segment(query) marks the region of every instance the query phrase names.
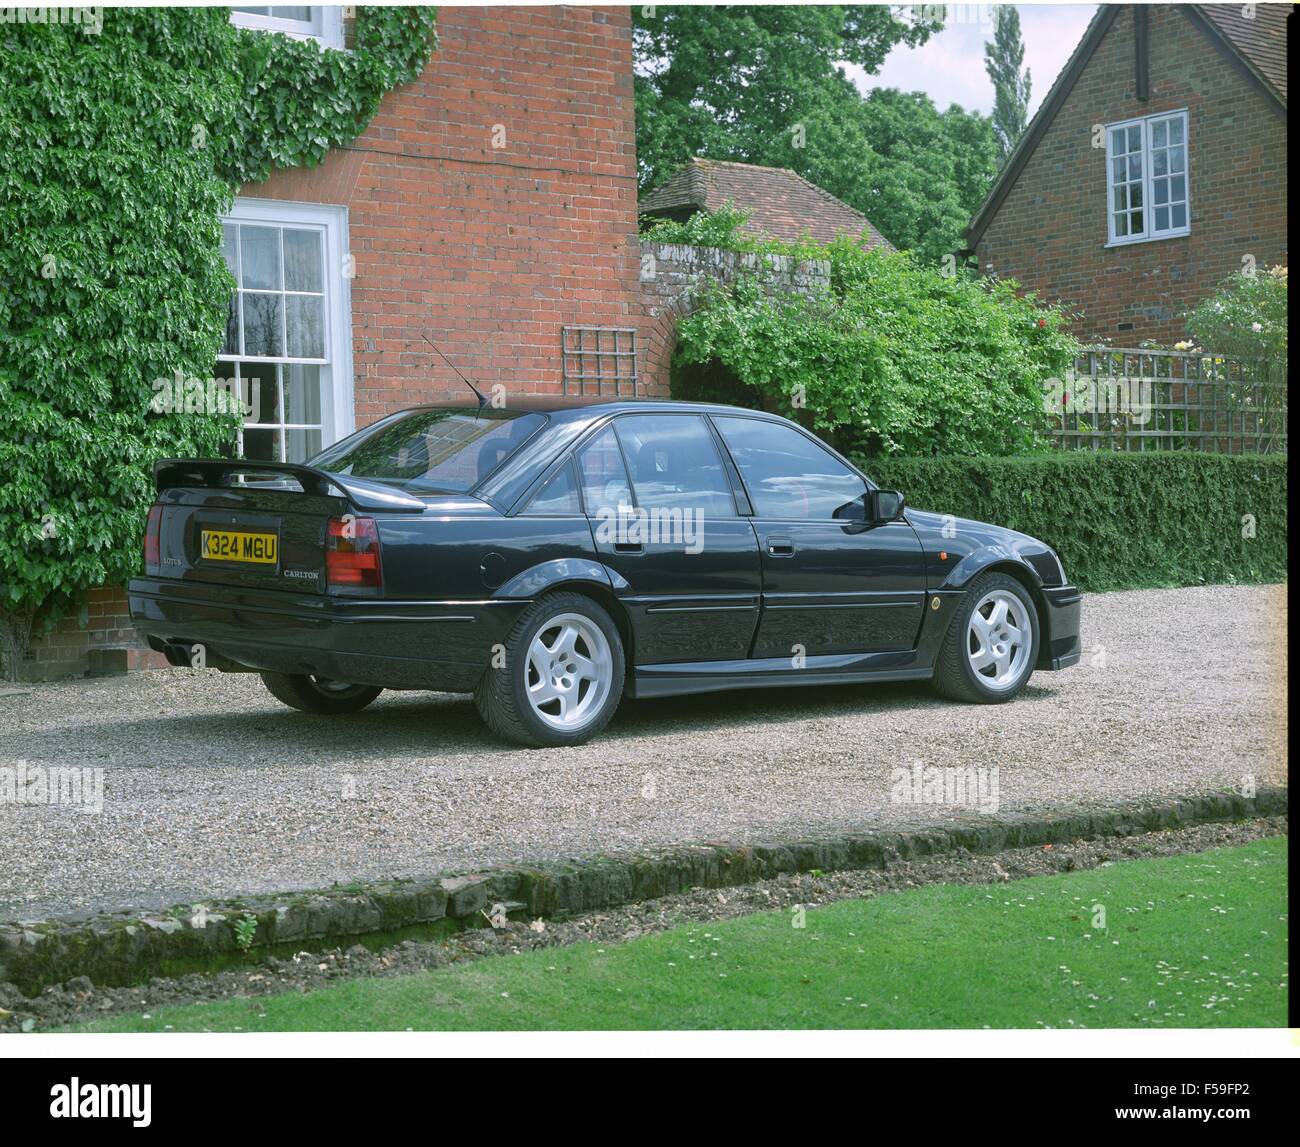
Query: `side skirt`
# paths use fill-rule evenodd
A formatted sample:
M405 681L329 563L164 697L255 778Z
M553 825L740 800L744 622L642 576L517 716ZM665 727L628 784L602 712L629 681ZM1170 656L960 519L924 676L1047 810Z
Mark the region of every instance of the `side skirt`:
M808 657L803 668L793 669L789 658L771 658L724 662L714 661L637 667L628 682L627 695L636 698L666 697L742 689L917 680L929 680L934 672L931 665L916 665L915 653L910 651L904 654L836 655ZM894 662L890 664L871 664L878 659Z

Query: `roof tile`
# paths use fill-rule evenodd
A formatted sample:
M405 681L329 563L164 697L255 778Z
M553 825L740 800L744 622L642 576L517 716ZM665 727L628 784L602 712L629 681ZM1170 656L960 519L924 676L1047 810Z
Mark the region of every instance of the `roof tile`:
M1260 3L1249 6L1238 4L1204 4L1197 7L1220 31L1238 52L1280 96L1284 103L1287 99L1287 18L1294 6L1289 3ZM1251 17L1244 14L1247 6L1253 11Z
M821 243L843 234L857 236L866 233L866 247L891 246L865 215L792 170L695 157L659 187L641 197L639 209L643 215L664 215L687 207L714 213L729 202L750 215L743 229L750 234L793 242L806 235Z

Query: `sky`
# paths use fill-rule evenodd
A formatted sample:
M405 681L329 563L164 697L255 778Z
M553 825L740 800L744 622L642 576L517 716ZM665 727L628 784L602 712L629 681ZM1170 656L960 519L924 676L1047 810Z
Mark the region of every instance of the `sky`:
M941 112L952 103L990 115L995 94L984 68L983 45L993 36L991 4L951 4L946 27L920 48L894 47L879 74L867 77L859 67L848 65L845 71L864 93L875 86L926 92ZM1031 75L1030 116L1035 112L1081 38L1098 5L1060 4L1018 5L1026 65Z

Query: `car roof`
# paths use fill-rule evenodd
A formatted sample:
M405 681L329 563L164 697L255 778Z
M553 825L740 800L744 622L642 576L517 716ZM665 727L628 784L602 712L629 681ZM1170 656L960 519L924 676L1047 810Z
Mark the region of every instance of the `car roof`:
M732 405L658 398L615 398L588 396L532 394L509 398L505 409L522 413L533 412L546 413L559 422L627 412L660 412L725 413L764 417L772 417L764 412ZM410 409L457 409L472 412L474 406L459 402L421 404Z

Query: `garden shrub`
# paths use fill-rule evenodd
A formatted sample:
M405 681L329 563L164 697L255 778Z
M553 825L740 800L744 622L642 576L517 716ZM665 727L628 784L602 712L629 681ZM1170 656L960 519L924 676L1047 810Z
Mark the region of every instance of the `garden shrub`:
M353 52L326 51L313 42L233 28L228 9L105 9L100 32L74 22L0 24L0 417L0 656L12 676L32 619L48 625L77 605L90 587L120 583L136 571L153 461L169 455L213 456L232 441L238 415L213 409L166 413L151 410L154 379L211 379L234 283L221 256L221 221L242 181L264 178L274 165L312 164L365 127L385 91L418 75L433 48L433 9L358 8Z
M1066 374L1079 347L1061 309L1018 294L1015 281L980 278L956 267L949 273L926 266L905 251L865 250L854 239L843 237L821 248L804 242L787 248L796 257L828 259L831 272L830 289L771 296L754 276L704 290L694 311L680 321L674 363L675 395L738 402L795 416L838 443L869 455L1014 454L1042 447L1044 382ZM652 237L666 241L686 233L689 223L655 230Z
M910 507L995 523L1030 534L1052 545L1060 555L1068 578L1083 589L1095 591L1130 588L1286 580L1287 572L1287 463L1282 455L1229 456L1177 451L1160 453L1076 452L1009 458L857 459L865 471L883 487L902 490Z

